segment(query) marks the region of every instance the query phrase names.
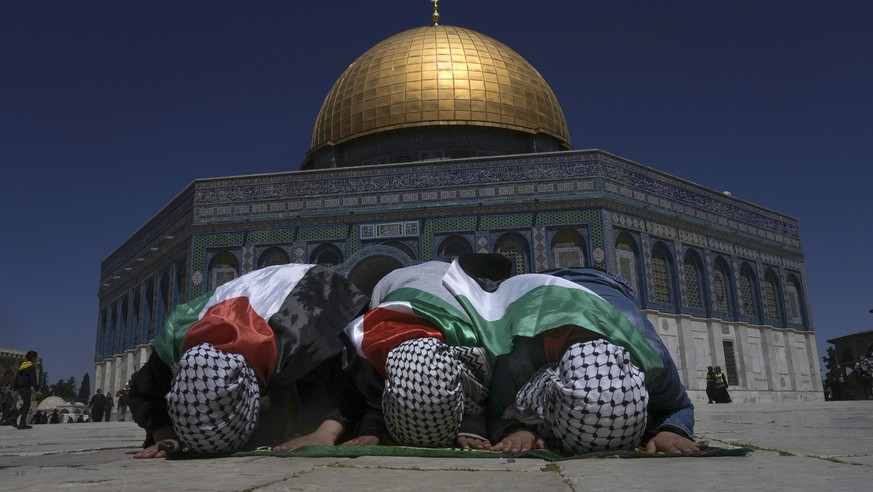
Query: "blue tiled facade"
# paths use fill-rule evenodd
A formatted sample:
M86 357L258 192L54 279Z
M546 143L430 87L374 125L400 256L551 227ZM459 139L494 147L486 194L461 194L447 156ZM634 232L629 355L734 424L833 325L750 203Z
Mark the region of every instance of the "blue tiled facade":
M315 262L314 253L328 245L341 261L335 267L350 276L362 264L375 257L390 257L398 266L440 258L440 246L450 238L473 251L493 251L501 238L510 233L519 241L524 271L541 271L558 266L551 243L560 231L573 230L585 265L617 271L616 240L620 234L632 240L636 254L635 275L638 294L647 309L811 331L798 223L795 219L695 185L601 151L570 151L553 153L467 159L197 180L105 261L101 270L100 315L94 362L148 342L172 305L210 290L210 266L219 255L235 260L236 276L256 268L265 252L284 254L290 262ZM756 306L764 306L764 272L775 272L780 316L768 320L763 309L747 314L737 309L736 300L740 298L736 282L728 282L734 302L721 311L711 301L694 308L683 302L688 289L680 267L689 252L702 260L703 300L715 296L710 272L716 258L725 263L732 278L745 266L751 268ZM651 251L656 244L668 255L669 302L656 300ZM787 316L785 293L789 277L799 289L800 318Z

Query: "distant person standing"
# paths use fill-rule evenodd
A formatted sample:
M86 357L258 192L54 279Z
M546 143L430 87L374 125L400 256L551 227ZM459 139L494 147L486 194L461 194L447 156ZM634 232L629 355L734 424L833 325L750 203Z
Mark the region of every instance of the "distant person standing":
M845 385L844 370L838 363L829 373L825 382L826 390L827 390L826 399L828 398L832 401L837 401L846 399L845 390Z
M130 386L126 383L123 388L116 393L116 399L117 404L116 419L118 421L125 421L126 417L127 408L129 400L129 394Z
M861 399L873 399L873 363L863 355L859 355L853 370L857 377L861 387L861 394L859 395Z
M716 375L713 366L707 366L706 383L706 389L705 389L708 400L708 404L714 403L716 399Z
M17 425L15 418L13 415L13 410L15 406L16 396L11 384L5 384L0 391L0 425Z
M20 364L18 374L14 382L14 386L19 396L22 400L22 406L20 411L18 429L30 429L33 427L27 424L27 418L30 410L33 391L38 389L38 377L35 365L38 355L36 351L28 351L25 357L25 361Z
M100 422L103 418L106 407L106 398L101 389L97 389L95 394L92 397L89 403L89 406L91 410L91 418L92 422Z
M114 406L113 397L110 390L105 394L106 401L106 405L104 417L106 422L111 421L112 411Z
M715 403L730 403L732 400L728 391L728 381L720 366L716 366L714 369L715 375Z
M48 422L48 418L45 413L41 411L37 411L34 415L31 420L31 424L44 424Z
M844 375L840 373L835 380L832 385L833 397L836 400L842 400L846 399L846 383Z

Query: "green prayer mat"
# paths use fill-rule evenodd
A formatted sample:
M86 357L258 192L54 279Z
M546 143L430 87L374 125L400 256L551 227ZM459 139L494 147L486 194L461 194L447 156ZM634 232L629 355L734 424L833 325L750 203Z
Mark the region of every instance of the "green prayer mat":
M475 450L465 450L449 448L426 448L399 446L308 446L292 451L277 451L267 448L250 451L241 451L226 456L232 457L255 456L297 457L344 457L351 458L365 456L388 456L452 458L537 458L549 461L561 461L573 459L604 458L648 458L745 456L753 450L746 448L724 448L710 447L694 453L648 453L642 450L624 451L610 451L596 452L573 456L567 456L546 450L533 450L524 452L510 453ZM186 453L173 453L166 458L171 459L181 459L203 457Z

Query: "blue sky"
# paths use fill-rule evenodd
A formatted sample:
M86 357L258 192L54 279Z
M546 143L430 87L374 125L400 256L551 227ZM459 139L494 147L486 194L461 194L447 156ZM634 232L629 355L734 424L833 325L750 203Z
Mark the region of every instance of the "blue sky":
M379 41L404 30L429 23L432 3L426 0L311 2L217 1L69 1L0 2L0 167L3 173L1 258L5 261L0 299L0 346L40 351L52 382L93 372L100 262L194 179L297 169L308 148L316 115L328 91L347 65ZM871 233L873 166L873 1L777 1L519 1L440 1L442 23L473 29L511 46L539 70L562 103L575 149L599 148L799 219L806 274L820 354L829 338L873 329Z

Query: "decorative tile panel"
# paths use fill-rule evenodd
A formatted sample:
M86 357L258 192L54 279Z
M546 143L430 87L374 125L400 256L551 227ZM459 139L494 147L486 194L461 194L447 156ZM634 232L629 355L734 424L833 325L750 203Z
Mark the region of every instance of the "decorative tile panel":
M242 262L241 269L243 274L252 271L253 265L254 247L250 244L248 245L243 245L241 249L241 254Z
M679 229L679 240L684 243L688 244L692 244L701 247L705 247L707 244L706 238L704 236Z
M537 272L546 270L549 268L547 251L549 246L546 243L546 231L544 226L536 226L532 228L532 244L534 259L534 271Z
M476 235L477 236L476 243L477 251L475 252L482 253L490 253L490 245L489 234L486 232L477 232Z
M359 225L360 237L363 239L380 239L400 237L405 237L418 236L419 230L419 223L416 221L410 221L406 222L392 222L376 224L367 224Z
M592 255L595 262L599 265L603 264L603 263L605 259L605 254L603 248L599 247L598 247L593 250L593 255Z
M671 227L666 226L655 222L647 221L646 224L646 231L650 234L657 236L668 239L675 239L677 235L676 229Z

